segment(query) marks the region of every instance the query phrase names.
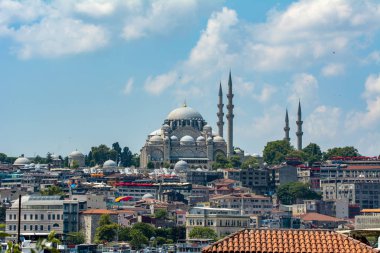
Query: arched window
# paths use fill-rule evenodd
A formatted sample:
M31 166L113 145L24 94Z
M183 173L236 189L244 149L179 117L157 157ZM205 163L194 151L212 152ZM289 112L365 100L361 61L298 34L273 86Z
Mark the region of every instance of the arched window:
M58 227L59 227L59 224L55 223L54 225L53 223L53 228Z

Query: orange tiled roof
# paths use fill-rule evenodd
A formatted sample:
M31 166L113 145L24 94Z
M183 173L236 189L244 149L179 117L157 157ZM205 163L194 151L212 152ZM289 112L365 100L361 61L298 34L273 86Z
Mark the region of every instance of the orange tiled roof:
M116 211L104 209L88 209L90 210L83 211L82 214L91 214L95 215L108 214L118 214L118 212Z
M263 253L261 252L271 253L275 252L292 253L302 252L309 253L325 253L329 252L334 253L372 253L379 252L378 250L345 235L339 234L333 231L323 230L302 230L280 229L245 229L235 233L203 249L202 253L233 253L237 252L252 253Z
M300 214L300 218L305 221L322 221L335 222L344 221L341 219L330 216L317 213L313 212L309 213L308 213L301 215Z

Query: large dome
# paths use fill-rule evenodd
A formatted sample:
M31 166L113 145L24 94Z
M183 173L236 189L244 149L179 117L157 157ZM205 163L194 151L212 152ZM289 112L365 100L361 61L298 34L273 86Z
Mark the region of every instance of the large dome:
M176 171L186 171L188 168L189 167L186 161L181 160L179 161L175 164L174 169Z
M111 160L108 160L104 162L103 167L103 168L108 167L117 167L117 165L115 161Z
M14 165L26 165L31 163L29 159L25 157L21 157L17 158L14 162Z
M69 158L75 158L84 157L84 155L80 152L76 150L74 151L69 154Z
M201 114L199 112L192 108L190 107L184 106L179 108L178 108L170 112L167 117L168 120L203 120L203 118Z

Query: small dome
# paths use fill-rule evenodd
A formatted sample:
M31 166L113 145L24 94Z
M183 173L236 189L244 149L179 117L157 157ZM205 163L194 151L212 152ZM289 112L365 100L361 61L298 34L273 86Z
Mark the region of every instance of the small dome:
M80 158L85 156L80 152L76 150L74 151L69 154L69 158Z
M199 136L196 140L197 142L201 142L206 140L205 139L203 136Z
M153 199L154 197L152 194L148 193L144 195L143 194L142 199Z
M54 160L59 160L59 155L53 154L52 153L51 158Z
M164 139L164 141L169 141L169 137L167 136L165 136Z
M237 154L241 154L243 152L239 149L235 149L234 152Z
M185 105L182 107L178 107L180 108L175 109L168 114L167 119L170 120L203 120L203 118L201 114L199 112L192 108Z
M206 124L203 128L204 131L211 131L211 129L212 129L210 125Z
M162 137L158 135L155 135L153 136L148 140L152 143L161 143L163 141Z
M108 160L103 163L103 168L106 167L117 167L117 165L115 161L111 160Z
M226 141L222 138L224 137L218 136L216 136L213 138L214 142L224 142Z
M210 135L207 139L207 141L212 141L213 140L211 136Z
M13 164L16 165L27 165L31 163L31 162L28 158L24 157L20 157L18 158L17 158Z
M178 137L174 135L170 137L171 141L178 141Z
M183 136L180 140L180 143L183 145L193 145L195 141L194 142L194 138L188 135Z
M181 160L177 162L174 167L174 170L179 171L183 171L188 169L188 165L186 161Z
M168 124L164 124L161 128L161 129L166 130L170 129L170 126Z
M149 134L149 136L161 135L161 129L158 129L154 131Z

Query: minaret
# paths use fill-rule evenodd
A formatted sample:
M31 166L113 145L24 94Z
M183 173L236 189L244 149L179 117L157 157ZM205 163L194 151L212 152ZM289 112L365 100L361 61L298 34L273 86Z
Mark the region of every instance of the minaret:
M234 116L233 111L234 106L232 101L233 99L232 87L231 70L229 74L228 88L228 92L227 96L228 100L227 110L228 110L226 117L227 117L227 156L229 157L233 155L233 120Z
M289 131L290 131L289 122L288 114L288 110L286 108L285 123L285 128L284 126L285 135L284 140L287 140L285 141L290 142Z
M224 124L223 119L224 115L223 110L224 103L223 105L222 88L221 84L220 82L219 93L219 102L217 106L218 108L218 112L217 114L218 120L217 124L218 128L218 132L219 136L223 137L223 128Z
M303 136L302 127L303 122L302 120L301 105L299 100L298 113L298 117L296 122L297 126L297 133L296 131L297 139L297 148L298 150L302 150L302 134Z

